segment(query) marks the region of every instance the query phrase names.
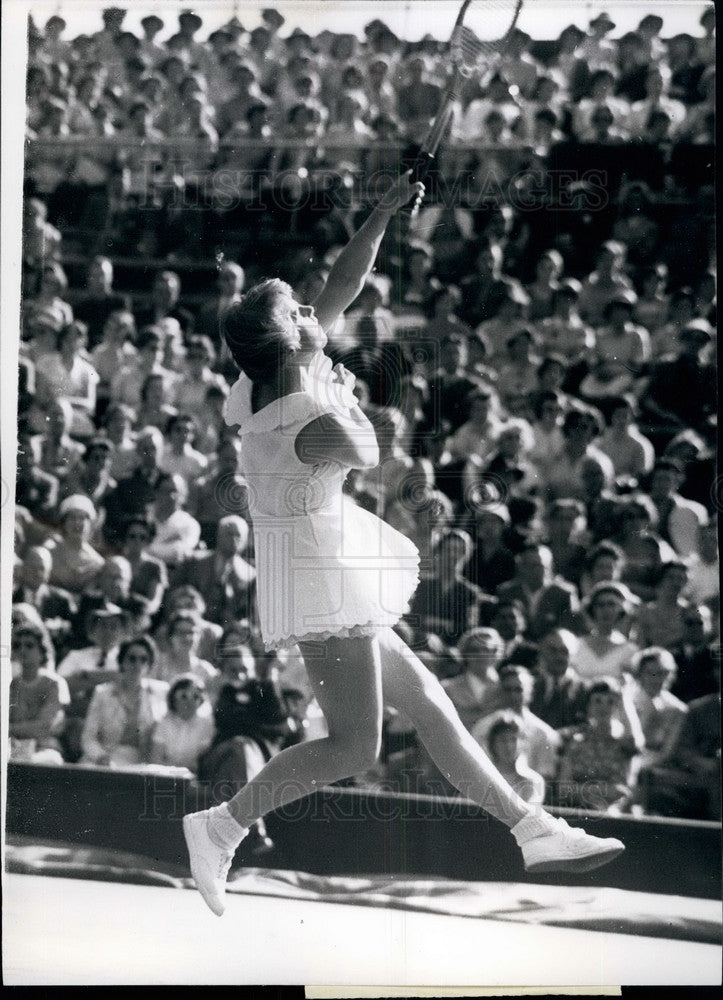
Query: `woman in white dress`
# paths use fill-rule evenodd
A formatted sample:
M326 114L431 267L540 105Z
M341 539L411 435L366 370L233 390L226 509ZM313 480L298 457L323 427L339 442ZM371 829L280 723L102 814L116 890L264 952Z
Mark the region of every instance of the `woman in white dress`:
M325 357L326 331L358 294L375 261L384 232L394 212L424 192L408 171L394 183L338 258L314 306L298 305L289 286L273 278L251 289L225 316L225 334L231 353L244 374L228 398L227 421L241 426L243 471L247 481L258 577L258 606L263 640L269 649L299 644L316 698L326 717L328 736L305 741L281 751L227 803L183 818L193 877L209 908L217 915L224 913L225 880L237 846L258 818L338 780L370 769L380 751L384 698L406 714L440 770L463 792L511 828L529 871L598 867L624 850L620 841L594 838L534 808L516 794L462 724L440 683L391 629L404 612L418 580L418 553L408 539L343 496L342 485L350 468L374 468L380 459L374 431L352 394L354 376Z

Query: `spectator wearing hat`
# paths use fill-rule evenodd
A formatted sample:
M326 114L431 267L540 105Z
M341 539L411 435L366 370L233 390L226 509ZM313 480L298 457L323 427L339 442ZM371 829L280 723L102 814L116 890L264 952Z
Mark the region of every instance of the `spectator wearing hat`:
M525 545L515 559L515 574L512 579L500 585L497 592L499 598L520 600L528 621L526 637L533 641L537 641L552 628L563 627L579 632L582 622L578 611L579 603L575 589L571 584L553 575L553 557L549 549L538 542L531 541Z
M462 576L472 555L473 545L471 537L465 532L458 529L449 529L440 534L432 548L432 575L421 580L410 605L407 620L421 639L427 632L439 636L447 645L456 646L463 633L479 624L479 613L482 591Z
M549 631L539 642L536 674L529 709L545 723L556 730L581 722L584 715L585 686L574 666L580 639L567 629L557 628Z
M156 39L158 35L164 28L164 21L154 13L142 18L140 23L143 31L143 37L140 42L139 53L146 62L155 69L166 57L167 53L163 46L159 45Z
M627 477L639 482L651 471L655 458L655 450L648 438L641 434L635 422L638 408L636 400L631 396L614 396L609 399L607 405L607 428L598 441L597 447L608 456L613 464L616 477Z
M475 505L473 528L474 549L470 560L467 565L466 574L469 579L488 594L494 594L500 585L512 579L515 574L515 558L505 543L504 534L511 522L508 508L500 502L488 504L481 502Z
M665 439L682 429L691 428L703 433L709 433L711 418L716 408L716 379L715 366L709 358L710 348L713 339L711 326L705 320L691 320L679 333L676 353L662 358L652 366L649 379L640 400L646 424L654 429L654 433L664 435ZM686 392L680 392L680 385L686 386Z
M615 65L615 45L607 36L617 27L606 12L602 12L594 18L590 20L587 33L579 48L581 57L585 60L589 69L593 73L600 69L612 69Z
M211 743L214 730L213 720L204 683L192 674L180 674L170 684L167 697L167 714L155 724L152 732L149 759L151 763L175 767L184 767L195 774L198 766L198 757Z
M76 595L80 594L95 577L103 564L103 558L90 543L89 539L96 525L97 515L94 505L88 497L81 495L75 495L66 498L59 506L60 537L56 542L49 543L52 559L52 564L50 580L53 585L61 587Z
M591 681L606 676L622 677L624 671L629 670L631 658L638 649L638 644L630 641L620 630L620 624L630 612L632 605L630 593L625 585L616 581L604 581L594 586L587 599L585 607L591 626L589 633L581 637L575 661L575 668L584 680Z
M100 435L95 435L87 441L82 460L75 465L61 484L59 499L62 501L66 496L81 495L88 497L97 509L102 507L106 497L117 485L110 472L114 447L107 437Z
M464 633L459 641L458 650L462 663L463 669L458 675L442 681L443 687L453 703L465 727L471 731L475 724L496 705L492 696L498 681L497 667L501 661L503 653L503 643L499 635L494 629L483 627L476 627Z
M203 21L201 17L193 11L185 10L178 15L179 32L178 51L185 53L189 66L195 67L206 74L211 67L212 58L209 46L205 43L198 41L195 36L202 27Z

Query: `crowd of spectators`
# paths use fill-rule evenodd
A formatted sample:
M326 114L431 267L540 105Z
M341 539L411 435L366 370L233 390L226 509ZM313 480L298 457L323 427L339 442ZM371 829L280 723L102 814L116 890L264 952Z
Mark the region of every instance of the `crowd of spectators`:
M421 556L421 583L398 629L446 686L467 727L526 798L556 805L720 819L720 715L716 444L716 284L711 173L714 101L714 13L701 18L702 35L662 39L663 20L651 14L620 38L606 14L544 46L518 30L498 64L467 83L419 214L394 220L368 285L330 333L328 352L357 376L356 393L378 433L382 460L375 471L350 473L346 490L417 543ZM66 41L61 16L30 30L23 261L10 733L13 758L110 766L165 766L192 772L226 797L284 745L324 733L324 723L295 650L265 653L256 622L254 557L238 436L223 423L223 405L236 374L220 334L223 313L255 278L271 271L290 279L301 301L314 300L334 255L370 207L369 181L397 171L428 128L446 86L444 48L430 37L408 45L376 19L361 39L337 32L283 34L283 15L270 9L250 32L234 19L201 42L202 18L184 11L177 32L161 45L159 17L144 17L142 39L123 29L123 10L106 9L101 33ZM382 761L363 781L409 790L451 792L403 718L388 708ZM77 234L88 232L78 283Z

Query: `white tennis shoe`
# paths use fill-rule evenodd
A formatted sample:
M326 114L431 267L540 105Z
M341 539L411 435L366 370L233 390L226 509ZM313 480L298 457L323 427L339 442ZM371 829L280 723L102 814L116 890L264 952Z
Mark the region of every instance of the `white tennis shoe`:
M563 818L554 818L547 813L540 816L528 816L511 829L521 849L526 871L532 873L559 872L581 873L593 870L611 861L625 850L624 844L616 838L600 838L589 835L582 829L570 827Z
M191 873L198 889L207 905L215 915L222 916L225 910L225 896L226 880L235 852L217 844L209 837L208 826L208 811L202 811L183 816L183 829L189 855Z

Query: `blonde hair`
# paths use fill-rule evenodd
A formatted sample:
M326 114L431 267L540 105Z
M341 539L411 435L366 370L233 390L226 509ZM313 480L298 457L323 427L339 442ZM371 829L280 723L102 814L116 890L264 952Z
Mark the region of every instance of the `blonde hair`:
M223 330L226 343L235 362L252 381L260 380L277 370L284 350L298 350L298 337L288 311L288 301L293 298L293 290L287 283L277 279L268 279L253 287L227 310L223 319Z

